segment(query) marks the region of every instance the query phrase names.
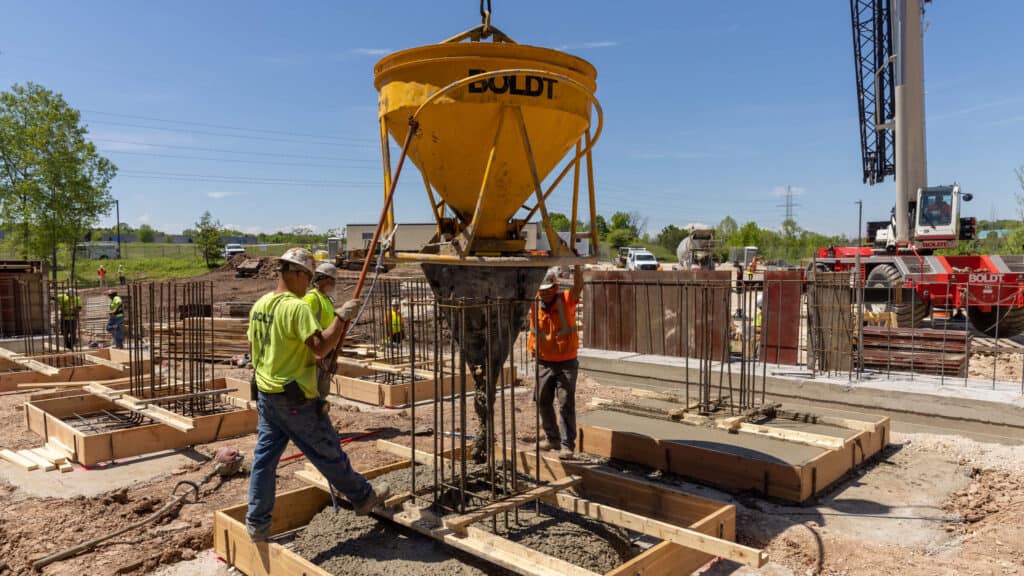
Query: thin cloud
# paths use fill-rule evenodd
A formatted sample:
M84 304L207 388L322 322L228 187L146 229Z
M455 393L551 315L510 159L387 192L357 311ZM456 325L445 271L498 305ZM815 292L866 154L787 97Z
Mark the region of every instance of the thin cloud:
M631 157L640 160L698 160L714 158L716 155L706 152L693 152L680 151L676 152L635 152L631 153Z
M567 44L559 46L555 49L562 50L575 50L588 49L607 48L619 46L619 41L609 41L594 41L572 44Z
M237 196L240 194L236 192L220 191L211 191L206 194L209 198L217 200L233 196Z
M350 49L350 53L364 56L381 56L386 55L394 51L393 49L387 48L355 48L351 50Z
M1015 98L1001 99L977 104L969 106L947 113L935 115L928 118L929 121L943 120L956 117L972 114L975 112L1017 103L1024 101L1024 98Z
M786 196L787 192L787 188L791 191L793 195L800 195L805 192L805 188L794 186L775 186L772 190L772 195L778 197L782 197Z

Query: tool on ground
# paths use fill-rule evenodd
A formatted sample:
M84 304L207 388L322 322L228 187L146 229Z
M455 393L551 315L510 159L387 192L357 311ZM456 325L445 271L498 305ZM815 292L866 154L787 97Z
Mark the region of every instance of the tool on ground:
M378 429L357 435L340 439L339 445L344 445L354 441L362 439L379 433L382 430ZM300 452L281 458L279 462L283 463L303 457L305 453Z
M182 504L188 503L187 498L191 493L193 497L191 503L198 502L200 495L200 487L204 485L215 476L228 477L238 473L241 469L243 457L235 447L222 447L216 451L213 460L214 468L204 476L202 480L197 483L189 480L183 480L177 483L171 493L173 497L161 507L145 519L105 535L95 538L47 556L33 562L32 567L37 571L52 563L73 557L91 550L98 545L112 538L138 529L170 514L176 514ZM183 485L187 488L183 493L178 491Z

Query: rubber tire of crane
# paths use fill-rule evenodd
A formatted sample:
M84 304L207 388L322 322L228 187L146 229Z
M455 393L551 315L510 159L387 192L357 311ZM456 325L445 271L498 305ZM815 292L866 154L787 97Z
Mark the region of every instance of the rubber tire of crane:
M997 333L997 318L998 320L998 337L1007 338L1024 333L1024 308L993 307L990 311L986 312L978 308L968 307L968 313L969 321L974 328L990 337L995 337Z
M892 301L886 303L885 312L895 312L898 328L920 327L923 320L929 313L929 305L925 302L916 299L914 302L905 302L901 304L896 304ZM881 264L871 270L866 279L866 287L879 288L895 288L902 280L902 276L894 265L886 264Z

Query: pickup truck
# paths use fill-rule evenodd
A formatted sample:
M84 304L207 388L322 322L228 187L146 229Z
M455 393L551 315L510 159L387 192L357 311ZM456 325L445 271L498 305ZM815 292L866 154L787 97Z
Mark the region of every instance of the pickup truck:
M223 256L225 260L229 259L238 254L245 254L245 250L241 244L225 244L223 251Z
M650 252L646 250L638 250L630 253L627 259L626 268L629 270L659 270L659 264L655 256Z

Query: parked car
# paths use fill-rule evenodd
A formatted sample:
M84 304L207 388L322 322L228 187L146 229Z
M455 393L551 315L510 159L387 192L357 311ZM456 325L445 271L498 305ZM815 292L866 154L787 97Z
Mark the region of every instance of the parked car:
M656 257L650 252L646 250L637 250L630 253L627 259L626 269L631 270L659 270L660 267Z
M245 250L241 244L225 244L223 251L223 256L225 259L229 259L236 255L241 254L245 254Z

